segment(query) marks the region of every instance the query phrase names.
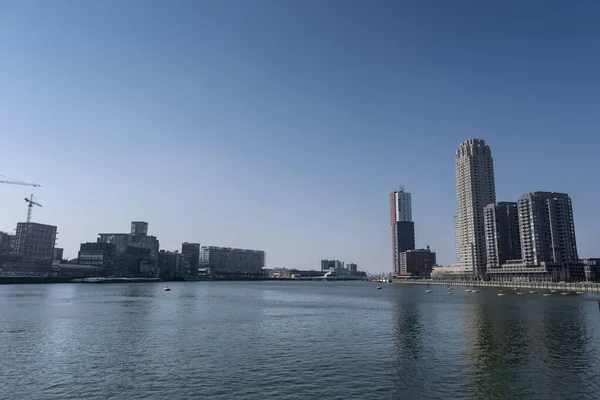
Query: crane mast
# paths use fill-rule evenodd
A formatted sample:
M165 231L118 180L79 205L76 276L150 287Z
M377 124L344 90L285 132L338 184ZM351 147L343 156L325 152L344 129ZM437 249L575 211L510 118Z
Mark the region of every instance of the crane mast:
M32 193L29 199L27 198L23 199L28 203L27 223L28 224L29 224L31 220L32 210L34 205L41 207L42 207L42 205L36 201L33 195Z

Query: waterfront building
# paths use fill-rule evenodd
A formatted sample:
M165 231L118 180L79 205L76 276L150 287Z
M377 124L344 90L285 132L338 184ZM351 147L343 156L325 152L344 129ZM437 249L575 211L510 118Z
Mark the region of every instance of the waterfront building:
M321 271L338 270L340 270L344 268L344 262L339 260L321 260Z
M14 250L14 243L15 235L10 234L5 232L0 232L0 254L12 254Z
M488 274L492 280L517 280L521 279L539 281L585 281L587 276L592 276L593 269L591 264L578 258L571 199L567 194L551 192L533 192L521 196L517 204L518 211L521 251L521 259L515 260L507 260L501 267L488 270Z
M158 260L159 278L164 279L182 278L191 275L190 268L190 258L184 254L174 251L176 252L161 250L158 255ZM195 274L197 275L197 270Z
M210 246L202 246L200 249L200 265L213 275L220 275L231 276L235 275L246 276L257 276L262 275L262 270L265 266L265 262L266 256L264 251Z
M412 219L412 208L411 193L405 192L403 186L400 186L398 191L390 192L390 220L392 231L392 245L393 275L400 275L399 253L415 249L415 234L414 223Z
M453 219L453 233L454 239L455 259L455 263L458 263L459 246L460 240L459 236L460 230L459 232L458 216L454 216Z
M347 269L348 269L350 273L355 274L358 272L357 265L356 263L350 263L348 264L347 265Z
M521 258L521 248L519 230L519 220L517 202L499 202L486 205L484 213L487 261L487 269L494 268L498 268L509 260L516 260Z
M182 248L181 252L186 259L190 269L190 274L195 275L199 272L198 271L200 260L200 247L201 249L200 243L192 243L184 242L182 244Z
M518 202L519 227L521 236L521 243L523 262L529 265L536 265L542 262L559 263L578 262L578 256L571 199L566 193L544 192L534 192L522 195Z
M126 253L128 248L131 247L148 250L148 259L142 264L141 269L142 273L146 276L156 276L158 272L158 256L160 245L158 239L154 236L148 235L148 223L141 221L132 221L130 233L100 233L98 239L98 243L108 243L115 244L117 253L122 254ZM129 254L133 253L129 250Z
M27 259L34 260L52 260L53 258L57 232L57 227L55 226L30 222L19 222L17 226L14 242L14 253Z
M431 251L428 245L427 249L423 249L409 250L404 252L400 252L398 256L400 267L399 277L405 276L418 277L430 277L434 266L436 265L436 253Z
M460 241L457 246L457 265L471 269L476 276L483 279L486 271L486 250L484 212L485 206L496 202L495 184L493 160L490 147L482 139L469 139L461 144L456 153L456 181L457 203L457 237Z
M64 249L62 248L56 248L56 246L53 250L53 261L62 261L64 252Z
M111 243L90 242L80 243L80 249L78 253L78 263L102 268L106 276L112 276L118 274L117 267L117 262L116 245Z

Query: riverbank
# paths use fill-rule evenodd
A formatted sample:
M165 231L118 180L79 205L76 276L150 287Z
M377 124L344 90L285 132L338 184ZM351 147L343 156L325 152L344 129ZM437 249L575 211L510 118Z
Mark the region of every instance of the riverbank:
M600 293L600 285L594 282L589 282L585 284L573 283L536 282L508 282L486 281L474 281L452 280L394 280L393 283L404 284L418 284L423 285L427 284L449 286L465 286L484 287L507 288L515 288L547 290L557 290L573 292L589 292Z
M0 285L19 284L37 284L60 283L71 283L72 278L68 277L51 277L29 276L13 276L9 277L5 276L0 276Z

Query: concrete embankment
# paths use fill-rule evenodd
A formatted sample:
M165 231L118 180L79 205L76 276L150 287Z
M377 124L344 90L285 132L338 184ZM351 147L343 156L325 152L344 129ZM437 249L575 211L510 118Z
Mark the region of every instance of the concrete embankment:
M600 293L600 285L592 282L584 284L574 283L559 283L537 282L507 282L485 281L477 281L447 280L395 280L392 282L402 284L418 284L423 285L425 284L451 286L470 286L483 287L506 288L520 288L527 289L550 290L556 290L570 292L591 292Z
M59 283L70 283L73 278L67 277L49 277L27 276L0 276L0 284L36 284Z

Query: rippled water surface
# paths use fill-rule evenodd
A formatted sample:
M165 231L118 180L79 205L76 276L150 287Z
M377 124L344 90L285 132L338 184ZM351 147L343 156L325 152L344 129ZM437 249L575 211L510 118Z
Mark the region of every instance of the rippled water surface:
M595 295L543 297L536 295L498 297L492 288L473 295L457 287L455 296L447 296L440 286L428 295L420 285L384 285L381 291L369 282L184 282L171 284L172 292L162 292L163 284L147 283L132 284L0 285L0 385L3 399L273 399L517 399L598 399L600 391L600 313Z

